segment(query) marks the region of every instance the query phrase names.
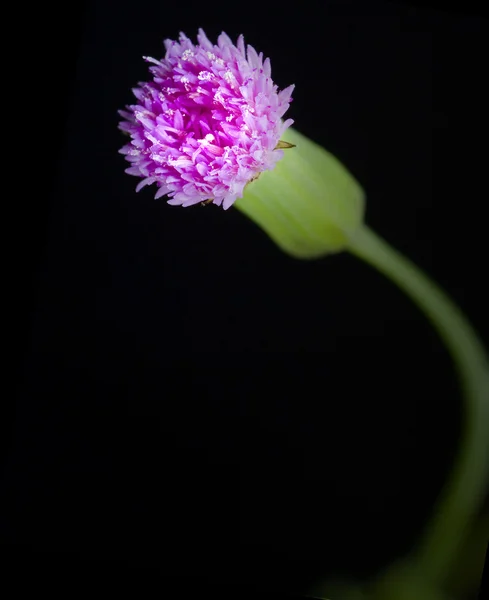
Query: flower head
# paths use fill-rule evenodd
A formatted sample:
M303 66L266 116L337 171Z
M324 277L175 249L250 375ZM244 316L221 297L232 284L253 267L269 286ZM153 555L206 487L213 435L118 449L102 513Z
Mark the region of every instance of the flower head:
M284 153L276 147L283 133L293 122L290 118L283 123L282 118L288 107L294 86L290 86L279 93L271 78L270 62L249 45L245 48L243 36L239 36L236 47L224 32L219 36L217 45L213 45L200 28L197 46L181 32L178 42L165 39L166 55L161 61L145 57L151 64L152 81L141 83L133 90L138 102L120 113L124 120L118 126L132 138L120 151L132 165L125 172L143 178L136 190L153 183L159 188L155 197L169 196L168 204L187 206L210 200L226 209L242 196L245 186L263 171L272 169Z

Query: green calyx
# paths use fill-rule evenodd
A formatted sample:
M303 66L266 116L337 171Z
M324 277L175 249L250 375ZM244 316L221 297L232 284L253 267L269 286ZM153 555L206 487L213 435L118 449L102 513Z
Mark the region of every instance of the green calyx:
M237 200L234 206L245 214L266 232L283 251L296 258L303 259L312 259L344 250L364 219L365 195L360 185L339 161L323 148L295 130L289 128L284 135L284 141L296 147L284 149L284 156L272 171L266 171L247 186L243 198Z

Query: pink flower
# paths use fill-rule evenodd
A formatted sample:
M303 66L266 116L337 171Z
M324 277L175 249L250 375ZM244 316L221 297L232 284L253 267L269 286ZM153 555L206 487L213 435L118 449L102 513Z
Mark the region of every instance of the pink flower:
M294 122L290 119L283 122L281 118L288 108L294 86L290 86L279 93L272 81L270 61L248 44L246 51L243 36L239 36L236 47L224 32L219 36L217 45L213 45L200 28L197 46L181 32L178 42L165 39L166 56L160 61L145 56L146 61L151 63L152 82L142 83L133 90L138 102L119 114L125 119L118 126L132 138L120 151L132 165L125 172L142 178L135 191L155 182L158 188L155 199L168 194L168 204L188 206L207 200L228 209L237 198L242 197L245 186L263 171L272 169L284 153L276 147L283 133Z

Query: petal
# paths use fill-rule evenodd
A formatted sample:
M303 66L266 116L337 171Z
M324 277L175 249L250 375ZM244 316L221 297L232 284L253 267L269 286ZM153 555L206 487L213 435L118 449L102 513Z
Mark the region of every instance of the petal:
M154 198L157 199L158 199L164 195L165 195L170 191L167 185L162 185L158 190L156 193Z
M236 195L228 195L223 201L222 205L224 210L226 210L234 203L236 199Z
M174 114L173 124L175 129L179 131L184 129L184 123L182 114L179 109L177 109Z
M119 110L118 113L120 116L130 121L134 122L134 118L133 113L123 110Z
M221 156L223 154L224 150L218 146L210 143L207 143L204 148L210 153L213 155L217 156Z
M241 55L245 58L246 58L245 49L244 38L243 34L239 35L237 42L237 48Z
M204 163L201 162L196 164L196 168L199 174L199 175L204 176L207 174L208 170L208 166Z
M219 35L218 40L218 45L221 49L227 46L234 46L233 42L225 32L223 32Z
M205 49L208 50L212 51L213 50L213 46L211 42L210 42L202 28L199 28L197 38L200 46Z
M157 178L153 177L148 177L144 179L137 185L136 190L136 192L139 192L142 188L155 182Z
M147 62L152 63L161 67L164 67L164 65L158 60L148 56L144 56L141 58Z
M290 85L279 93L278 96L280 102L284 102L288 101L295 87L295 85Z
M141 172L139 166L133 166L126 169L125 168L125 173L130 175L141 176Z
M203 198L199 196L195 196L195 197L190 198L183 202L181 206L186 207L194 205L199 203L203 201Z
M280 131L280 135L282 135L294 122L294 120L292 119L287 119L281 126Z
M143 101L145 97L145 95L144 91L140 88L136 88L138 87L134 88L133 87L132 91L134 95L138 100Z
M261 63L257 53L255 49L250 45L248 45L247 50L247 56L248 62L252 68L256 68L261 67Z

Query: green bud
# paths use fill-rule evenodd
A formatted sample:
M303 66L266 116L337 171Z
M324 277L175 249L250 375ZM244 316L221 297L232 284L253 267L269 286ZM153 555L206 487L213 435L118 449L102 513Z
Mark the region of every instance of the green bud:
M339 161L324 149L294 129L289 128L284 135L284 141L296 146L284 149L284 156L272 171L266 171L247 186L243 197L235 202L235 206L262 228L283 251L298 259L312 259L344 250L359 226L363 223L365 194L360 185Z

